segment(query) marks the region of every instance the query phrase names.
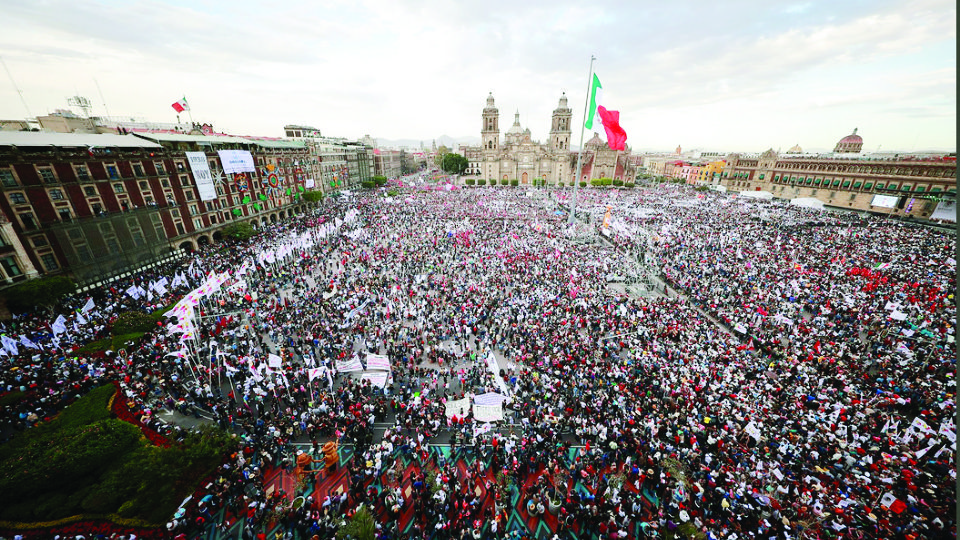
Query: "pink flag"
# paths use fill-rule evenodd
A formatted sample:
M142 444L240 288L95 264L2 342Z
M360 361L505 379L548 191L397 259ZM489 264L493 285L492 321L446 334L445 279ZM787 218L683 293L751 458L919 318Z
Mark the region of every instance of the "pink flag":
M601 118L607 136L608 146L613 150L625 150L625 142L627 138L627 134L619 124L619 111L608 111L604 106L598 106L597 111Z

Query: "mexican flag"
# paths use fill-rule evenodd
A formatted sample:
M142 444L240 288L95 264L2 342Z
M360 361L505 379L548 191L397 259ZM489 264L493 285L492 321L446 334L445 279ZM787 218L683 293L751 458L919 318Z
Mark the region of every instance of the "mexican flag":
M174 110L178 113L191 110L190 108L185 97L175 102L171 105Z

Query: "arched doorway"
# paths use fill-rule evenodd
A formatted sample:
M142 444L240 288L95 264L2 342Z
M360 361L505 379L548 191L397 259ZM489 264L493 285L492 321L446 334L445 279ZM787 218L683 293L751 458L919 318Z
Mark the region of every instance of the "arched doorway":
M179 245L180 249L185 251L188 252L193 252L195 249L194 243L188 240L183 242Z
M218 231L213 232L212 237L214 242L221 242L223 238L223 234L220 230L216 230Z
M521 178L521 183L523 184L527 184L528 182L528 174L527 172L523 172Z
M276 214L271 214L270 217L270 221L271 223L275 223L277 222L277 218Z
M210 240L207 236L203 235L202 235L197 238L197 243L200 247L209 245L210 244Z

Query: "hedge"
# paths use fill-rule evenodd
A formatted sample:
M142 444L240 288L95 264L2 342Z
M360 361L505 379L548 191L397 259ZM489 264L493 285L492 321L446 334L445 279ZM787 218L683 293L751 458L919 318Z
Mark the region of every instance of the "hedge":
M486 180L484 179L479 179L478 181L477 179L477 184L481 186L487 185L486 184Z
M517 179L511 179L510 181L510 185L514 187L518 186L519 184L519 180Z
M475 185L475 180L471 178L467 178L469 179L465 179L465 184L469 186L471 186Z
M227 434L210 426L186 434L182 444L168 447L152 446L144 437L136 425L113 417L110 407L115 395L123 399L116 386L108 385L94 390L65 409L51 421L20 433L0 448L0 517L4 522L0 528L34 528L50 522L75 516L81 519L107 518L118 523L136 523L148 526L160 526L168 520L184 497L195 489L199 481L222 462L223 457L236 446Z
M624 187L628 188L632 188L636 186L635 185L633 182L626 182L625 184L624 182Z
M587 182L585 181L581 181L579 184L581 188L585 188L587 186Z
M500 184L500 185L505 186L509 184L509 180L505 179L501 179Z

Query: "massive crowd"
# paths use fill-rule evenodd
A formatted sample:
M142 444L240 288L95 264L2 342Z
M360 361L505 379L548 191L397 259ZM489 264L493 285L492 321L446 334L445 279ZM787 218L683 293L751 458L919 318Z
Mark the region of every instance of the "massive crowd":
M406 189L398 198L369 193L329 197L313 212L267 227L248 242L208 246L181 261L64 301L62 321L44 312L22 315L6 325L1 390L26 392L30 398L0 410L0 433L5 438L48 419L71 400L106 380L119 380L146 425L175 439L182 428L162 420L160 410L209 418L239 436L242 452L219 470L207 493L188 502L167 525L171 535L193 538L243 522L243 538L252 538L277 521L288 538L329 538L361 504L373 509L381 538L515 538L534 533L512 526L503 504L485 505L475 496L478 483L507 499L513 490L533 514L554 513L559 538L661 537L694 529L713 538L955 538L955 263L953 235L882 218L830 213L667 186L624 191L580 190L578 203L599 230L608 207L611 215L601 241L587 242L569 229L555 202L569 203L567 196L515 189ZM263 472L277 466L293 470L298 448L319 458L322 444L333 439L351 448L349 491L291 509L292 494L268 490ZM152 311L177 304L168 321L127 355L82 353L81 345L107 336L117 314L131 310ZM666 294L636 297L608 284L607 277L635 264L639 254L667 285ZM413 456L437 476L409 478L413 492L372 480L399 475L397 456ZM503 420L449 411L448 404L493 395L502 400ZM470 453L486 457L465 470L428 452L431 441L451 445L451 458ZM370 370L369 355L388 359L389 370ZM489 472L512 481L489 485Z

